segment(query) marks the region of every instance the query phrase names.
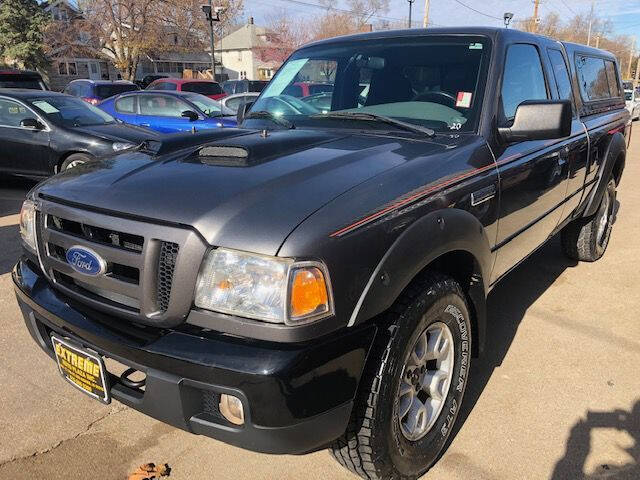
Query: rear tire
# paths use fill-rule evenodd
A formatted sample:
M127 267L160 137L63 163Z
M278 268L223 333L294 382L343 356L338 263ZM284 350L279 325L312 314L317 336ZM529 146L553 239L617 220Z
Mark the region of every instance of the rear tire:
M89 155L80 153L76 153L68 156L62 164L60 168L59 172L62 172L70 168L86 163L92 159Z
M561 242L563 251L568 258L579 261L593 262L601 258L606 250L611 234L616 205L616 181L611 177L608 182L598 210L593 216L586 218L580 218L567 225L561 232Z
M471 345L471 331L469 310L462 289L452 278L430 273L409 287L388 313L379 330L362 378L347 431L330 448L334 457L341 465L365 479L414 479L424 474L438 459L444 448L460 409L469 374Z

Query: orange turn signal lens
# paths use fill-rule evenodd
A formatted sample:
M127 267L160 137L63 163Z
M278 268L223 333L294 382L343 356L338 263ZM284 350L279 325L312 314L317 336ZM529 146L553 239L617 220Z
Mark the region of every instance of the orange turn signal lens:
M295 270L292 274L290 302L290 318L294 319L311 315L324 313L329 311L329 301L326 282L322 271L316 267L306 267Z

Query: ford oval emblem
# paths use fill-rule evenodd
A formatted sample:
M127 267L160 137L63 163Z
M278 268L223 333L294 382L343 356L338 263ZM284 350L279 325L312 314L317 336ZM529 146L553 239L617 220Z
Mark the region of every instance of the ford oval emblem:
M104 273L106 270L106 262L94 251L88 248L80 246L73 246L67 250L66 257L67 263L76 271L83 274L91 276L97 276Z

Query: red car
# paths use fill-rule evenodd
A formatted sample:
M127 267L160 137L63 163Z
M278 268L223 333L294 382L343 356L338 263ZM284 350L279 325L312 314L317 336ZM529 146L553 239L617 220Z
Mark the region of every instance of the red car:
M211 80L197 79L162 78L154 81L145 89L150 90L179 91L187 92L199 93L215 100L218 100L225 97L226 95L219 83Z

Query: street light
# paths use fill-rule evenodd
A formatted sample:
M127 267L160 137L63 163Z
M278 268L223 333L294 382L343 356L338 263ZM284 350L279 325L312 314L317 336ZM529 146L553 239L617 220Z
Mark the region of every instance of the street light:
M216 81L215 64L214 32L213 23L220 21L220 14L224 12L224 7L212 7L212 0L209 0L209 5L202 5L202 11L205 13L206 19L209 23L210 27L211 55L211 59L212 77L214 81Z
M505 28L508 28L510 23L514 16L514 14L510 12L506 12L505 14L504 12L504 20Z
M412 26L412 4L413 4L415 0L407 0L409 4L409 13L408 24L408 28L411 28Z

